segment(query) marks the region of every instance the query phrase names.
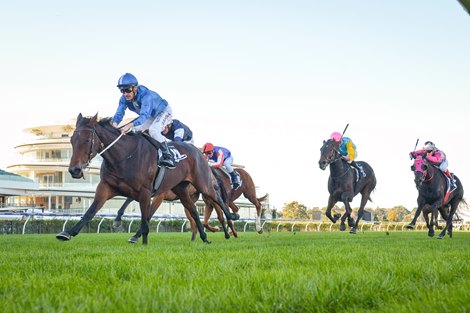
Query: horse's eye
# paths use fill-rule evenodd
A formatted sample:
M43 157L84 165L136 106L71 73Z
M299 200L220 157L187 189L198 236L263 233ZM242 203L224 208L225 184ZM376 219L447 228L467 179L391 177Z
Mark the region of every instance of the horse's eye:
M421 167L422 170L425 171L429 168L428 167L426 164L422 164Z
M415 171L415 166L413 164L411 167L411 171L415 172L413 171Z

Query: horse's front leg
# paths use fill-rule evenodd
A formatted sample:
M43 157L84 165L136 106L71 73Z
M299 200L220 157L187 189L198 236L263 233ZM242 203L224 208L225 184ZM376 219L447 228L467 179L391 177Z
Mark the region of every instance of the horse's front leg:
M416 224L417 220L419 217L425 204L424 200L419 197L418 198L418 206L417 211L416 211L412 221L405 227L408 229L414 229Z
M336 223L336 222L341 216L342 215L338 213L334 214L334 216L331 215L331 211L334 206L337 202L333 197L334 196L330 195L328 200L328 204L326 209L325 214L330 220L332 223Z
M355 226L354 221L351 216L352 210L352 209L349 203L352 201L353 195L352 193L348 192L344 192L341 197L343 202L345 206L345 212L341 218L340 231L345 231L346 229L345 221L348 220L348 225L353 228Z
M121 227L122 223L122 217L125 211L128 206L133 200L129 198L127 198L119 210L118 209L117 215L113 223L113 228L116 228L114 229Z
M429 237L433 237L435 233L434 234L434 229L431 222L430 223L429 214L431 211L429 207L429 205L425 205L422 211L425 222L428 229L428 235Z
M101 208L107 200L117 195L113 193L108 186L108 185L103 183L99 183L96 190L95 197L93 202L89 208L80 220L80 221L75 224L71 229L67 231L63 231L57 234L56 237L59 240L66 241L70 240L72 236L76 236L81 230L96 214Z

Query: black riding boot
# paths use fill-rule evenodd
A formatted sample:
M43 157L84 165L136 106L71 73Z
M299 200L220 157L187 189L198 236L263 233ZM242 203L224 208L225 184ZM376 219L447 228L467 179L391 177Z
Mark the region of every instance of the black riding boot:
M169 150L167 143L168 142L162 142L161 145L160 149L162 153L162 157L160 158L159 159L158 165L163 166L170 168L175 168L175 163L173 155Z
M358 170L359 175L359 179L363 177L366 177L366 174L362 167L363 166L358 165L355 161L353 161L349 164Z
M235 171L232 171L230 174L232 182L232 189L236 190L237 189L240 187L240 182L239 177Z

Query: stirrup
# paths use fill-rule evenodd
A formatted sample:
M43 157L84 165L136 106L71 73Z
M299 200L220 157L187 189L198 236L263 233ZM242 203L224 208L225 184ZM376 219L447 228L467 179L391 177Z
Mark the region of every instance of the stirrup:
M175 162L170 159L163 159L163 158L159 160L158 165L160 166L164 166L168 168L172 169L176 168Z

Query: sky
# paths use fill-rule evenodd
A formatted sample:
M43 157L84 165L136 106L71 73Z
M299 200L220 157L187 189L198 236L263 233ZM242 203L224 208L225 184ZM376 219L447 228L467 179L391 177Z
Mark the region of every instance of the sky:
M309 208L326 206L328 198L327 183L330 169L322 171L318 165L322 143L335 131L341 131L349 124L346 134L357 146L358 160L369 162L377 175L377 186L367 207L391 208L401 204L410 210L416 206L417 191L414 185L409 156L419 138L418 149L429 139L447 154L450 170L460 178L464 187L470 183L468 160L470 153L469 103L470 71L470 17L457 1L377 1L257 0L221 1L165 1L155 0L119 1L33 1L17 0L4 2L0 11L2 46L0 52L1 124L3 154L0 160L0 168L5 169L16 160L14 147L26 140L23 128L66 123L78 115L108 117L115 113L120 94L116 86L118 78L126 72L134 74L141 84L157 92L171 104L174 116L192 129L197 147L208 142L231 149L235 163L244 165L259 188L259 194L270 193L270 207L280 210L287 203L296 201ZM355 197L352 206L357 208L361 198ZM136 117L131 111L125 117Z

